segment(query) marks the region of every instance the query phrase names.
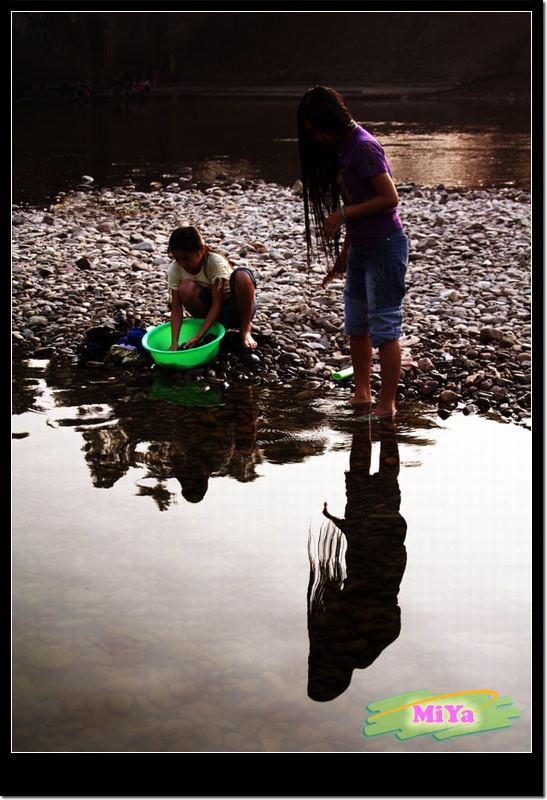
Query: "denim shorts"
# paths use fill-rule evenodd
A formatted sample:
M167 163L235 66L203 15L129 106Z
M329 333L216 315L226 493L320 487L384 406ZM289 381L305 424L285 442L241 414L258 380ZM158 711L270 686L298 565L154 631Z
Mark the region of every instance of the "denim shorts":
M256 289L256 279L253 271L247 267L235 267L232 272L229 280L230 292L224 300L221 312L219 316L218 320L226 329L233 328L239 328L241 324L241 320L234 291L236 273L241 270L248 273L252 280L253 284ZM211 289L203 287L200 293L200 298L205 308L206 314L210 310L212 302ZM252 314L253 318L256 311L256 300L253 305Z
M408 240L405 231L401 230L389 236L367 245L351 245L348 257L344 295L345 333L352 335L370 334L372 346L377 348L387 341L398 340L402 334L402 302L406 292L405 277L408 260Z

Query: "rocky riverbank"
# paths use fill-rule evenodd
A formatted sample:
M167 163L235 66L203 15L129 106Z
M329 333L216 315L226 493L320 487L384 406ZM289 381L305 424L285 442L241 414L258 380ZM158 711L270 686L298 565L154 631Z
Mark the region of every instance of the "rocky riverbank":
M297 184L293 189L254 181L229 182L219 175L217 184L204 190L183 181L152 185L149 192L138 192L131 186L95 191L91 178L46 210L14 208L12 256L12 335L14 359L34 357L67 360L82 369L76 352L88 329L121 318L148 328L168 320L167 243L170 232L179 225L194 224L201 229L208 244L223 251L236 266L249 265L257 274L257 312L254 325L260 348L247 354L237 346L237 336L228 335L216 361L184 375L186 379L226 385L240 380L269 385L295 382L301 391L333 385L332 372L350 365L348 342L343 332L343 281L338 280L322 291L323 263L306 264L302 199ZM404 313L404 361L399 388L399 401L418 399L436 406L442 416L458 409L466 413L488 413L504 421L528 425L531 407L530 194L516 189L465 190L399 185L401 214L411 244ZM85 368L128 370L141 374L158 369L146 356L126 364L108 354L105 362L89 362ZM379 377L375 355L373 388L379 389Z

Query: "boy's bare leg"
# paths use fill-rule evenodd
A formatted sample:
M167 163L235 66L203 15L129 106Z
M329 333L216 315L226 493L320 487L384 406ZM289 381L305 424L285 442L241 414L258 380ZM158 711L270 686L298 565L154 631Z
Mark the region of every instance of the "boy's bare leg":
M253 337L251 332L252 326L252 314L255 296L254 284L249 274L243 271L238 271L235 276L235 293L238 310L241 322L240 329L241 341L245 349L253 349L257 347L257 342Z
M355 392L349 401L352 404L370 404L372 399L370 385L372 354L372 347L369 334L362 335L350 335L350 351L354 374L354 380Z
M181 282L179 289L179 294L183 308L194 318L201 318L206 316L206 310L200 298L201 287L195 281L185 280Z

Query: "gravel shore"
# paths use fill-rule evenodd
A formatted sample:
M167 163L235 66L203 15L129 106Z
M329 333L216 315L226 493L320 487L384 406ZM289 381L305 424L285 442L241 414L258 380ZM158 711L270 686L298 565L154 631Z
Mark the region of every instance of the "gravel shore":
M185 181L151 185L149 192L138 192L132 185L106 190L94 189L91 177L47 209L12 209L12 358L65 359L82 369L77 349L88 329L122 318L147 328L169 320L167 284L167 240L175 226L197 224L208 244L223 251L235 266L250 266L257 275L257 313L253 325L260 345L254 353L242 352L236 334L228 334L217 359L200 369L181 374L186 379L227 385L240 380L269 385L297 382L300 391L333 385L332 372L350 365L347 337L343 333L343 280L336 280L324 291L320 285L325 269L321 260L307 267L302 203L298 183L291 188L254 181L229 182L220 175L215 185L203 190ZM453 412L491 414L502 421L529 425L531 408L530 193L515 189L471 190L399 185L400 213L411 244L404 309L403 366L399 388L399 402L417 399L437 407L441 415ZM142 371L158 369L147 357L125 364L108 353L103 362L88 362L84 368ZM375 354L373 389L380 387Z

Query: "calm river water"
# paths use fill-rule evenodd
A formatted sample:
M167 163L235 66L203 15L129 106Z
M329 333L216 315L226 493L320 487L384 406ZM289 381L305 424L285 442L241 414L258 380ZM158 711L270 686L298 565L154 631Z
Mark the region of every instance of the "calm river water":
M297 100L179 98L148 99L130 98L89 102L48 101L20 102L13 109L13 202L47 203L59 192L74 188L85 174L94 178L97 185L119 185L129 180L144 191L152 180L191 175L196 181L208 184L220 173L292 186L299 174L295 119ZM397 183L412 181L428 186L494 187L511 186L531 188L530 142L530 106L517 104L507 106L446 102L368 102L356 100L349 104L356 118L377 136L387 151Z
M236 386L196 396L178 391L165 375L136 386L115 375L32 360L13 365L12 445L12 752L531 752L531 431L461 412L442 420L433 409L415 405L402 408L395 426L366 423L343 403L345 387L299 395L299 387ZM13 201L46 205L89 173L99 186L130 180L142 185L191 167L194 180L207 182L217 171L291 185L298 176L292 105L286 102L175 100L148 103L23 105L14 108ZM361 104L355 111L385 143L398 181L467 186L530 186L529 132L526 115L511 109L474 109L447 104ZM422 726L366 723L384 700L392 707L467 693L478 719L470 727ZM491 716L480 716L488 698Z

